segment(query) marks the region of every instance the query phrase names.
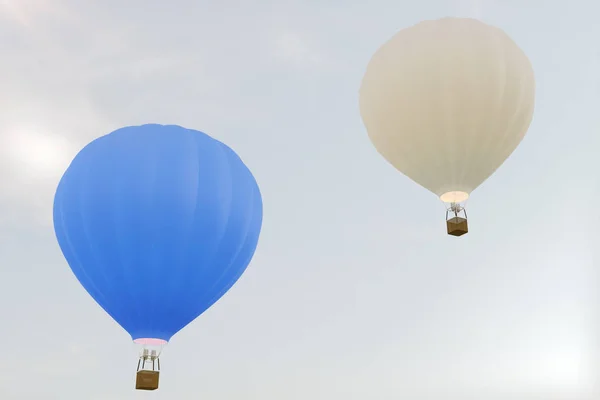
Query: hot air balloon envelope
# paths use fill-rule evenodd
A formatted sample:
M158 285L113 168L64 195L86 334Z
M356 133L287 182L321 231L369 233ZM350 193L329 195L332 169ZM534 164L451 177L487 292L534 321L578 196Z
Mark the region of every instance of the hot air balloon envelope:
M502 164L522 140L533 117L535 87L533 70L527 57L503 31L473 19L444 18L436 21L425 21L399 32L380 48L371 59L360 88L360 112L370 138L379 153L401 172L448 203L462 202Z
M159 343L165 342L222 297L244 272L256 249L262 222L262 202L259 189L251 172L229 147L203 133L176 126L144 125L120 129L93 141L76 156L60 181L54 200L54 227L61 250L78 280L100 306L136 340Z

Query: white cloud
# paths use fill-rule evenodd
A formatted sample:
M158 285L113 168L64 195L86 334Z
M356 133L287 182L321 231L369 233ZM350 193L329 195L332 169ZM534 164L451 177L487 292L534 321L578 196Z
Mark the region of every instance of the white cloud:
M327 66L328 61L321 52L317 49L316 45L310 42L307 37L295 32L286 32L277 37L276 42L276 53L282 60L289 63L295 67L306 69L323 67Z
M51 212L54 190L60 178L76 151L73 145L63 137L50 134L43 130L28 128L30 129L15 129L0 138L0 178L2 182L3 206L13 211L3 217L18 219L24 215L48 226L51 222Z
M21 225L26 220L37 225L50 226L52 222L52 208L54 192L62 175L78 151L89 141L103 133L105 124L83 105L67 104L49 104L45 110L32 105L22 107L17 101L9 110L9 116L5 118L0 125L0 189L2 193L0 200L0 207L11 211L2 214L2 223Z
M64 137L47 132L44 128L20 127L12 129L0 139L0 153L3 159L9 161L13 167L12 172L21 179L32 180L43 182L49 179L55 179L64 171L75 152L74 146Z
M69 10L62 5L60 1L54 0L0 0L0 16L13 21L19 25L28 29L34 29L39 21L49 16L63 18L71 18L72 16Z
M458 16L465 17L480 19L484 18L485 10L491 2L490 0L458 0L457 4L458 12Z

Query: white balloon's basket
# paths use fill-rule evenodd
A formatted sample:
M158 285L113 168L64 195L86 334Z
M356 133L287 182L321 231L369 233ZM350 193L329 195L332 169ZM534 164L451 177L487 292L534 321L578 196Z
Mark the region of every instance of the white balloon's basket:
M468 225L466 212L465 208L457 203L452 203L446 211L446 219L447 231L448 235L457 236L461 236L468 233Z
M454 236L461 236L468 233L468 224L466 218L454 217L447 220L447 234Z

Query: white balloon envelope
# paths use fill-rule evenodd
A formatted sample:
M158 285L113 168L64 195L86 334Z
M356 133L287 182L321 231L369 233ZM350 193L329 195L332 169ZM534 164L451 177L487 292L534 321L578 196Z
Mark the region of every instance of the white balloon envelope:
M438 20L421 22L396 34L375 53L369 63L360 88L360 113L372 142L380 154L401 172L451 205L450 210L456 214L464 209L460 204L504 162L522 140L532 120L535 100L535 82L532 67L525 53L501 30L474 19L456 18L444 18ZM466 234L466 217L463 228Z

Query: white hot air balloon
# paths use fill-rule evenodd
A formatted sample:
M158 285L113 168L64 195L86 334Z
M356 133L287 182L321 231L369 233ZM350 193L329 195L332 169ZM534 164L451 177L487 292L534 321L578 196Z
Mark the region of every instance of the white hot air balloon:
M534 74L528 58L518 46L501 30L474 19L456 18L445 18L437 20L421 22L396 34L376 52L369 63L360 88L360 113L371 140L379 153L396 168L414 181L437 195L447 206L447 228L449 234L460 236L468 231L464 204L472 191L487 179L507 158L523 139L533 117L535 92ZM448 211L454 215L449 220Z

